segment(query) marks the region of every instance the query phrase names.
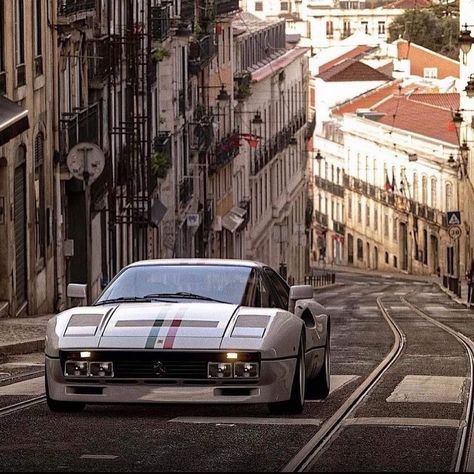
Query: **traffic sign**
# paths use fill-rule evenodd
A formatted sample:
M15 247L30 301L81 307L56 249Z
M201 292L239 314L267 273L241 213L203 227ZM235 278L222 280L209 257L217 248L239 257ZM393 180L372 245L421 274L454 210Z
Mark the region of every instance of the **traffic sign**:
M459 211L454 211L450 212L447 212L447 220L448 226L459 226L461 223L461 212Z
M461 227L457 226L451 226L448 231L449 236L454 240L456 240L462 235L462 231Z

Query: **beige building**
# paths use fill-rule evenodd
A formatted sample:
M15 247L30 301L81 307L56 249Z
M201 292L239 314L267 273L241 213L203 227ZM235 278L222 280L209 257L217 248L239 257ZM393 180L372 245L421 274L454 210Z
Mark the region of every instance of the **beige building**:
M56 223L62 218L57 206L56 179L58 172L54 123L56 122L54 95L56 84L54 72L58 54L54 48L55 34L48 22L50 12L55 9L55 1L45 0L7 0L0 4L0 118L0 316L21 316L29 314L52 312L56 308L57 290L57 232Z

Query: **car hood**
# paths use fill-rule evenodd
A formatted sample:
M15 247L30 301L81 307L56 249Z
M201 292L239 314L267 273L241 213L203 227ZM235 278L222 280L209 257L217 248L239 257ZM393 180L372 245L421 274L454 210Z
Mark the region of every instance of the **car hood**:
M158 303L121 304L107 313L108 317L101 321L100 328L96 334L96 347L106 349L219 349L225 331L239 306L228 304L192 302L192 303ZM67 345L67 329L63 341ZM79 337L72 337L78 342Z

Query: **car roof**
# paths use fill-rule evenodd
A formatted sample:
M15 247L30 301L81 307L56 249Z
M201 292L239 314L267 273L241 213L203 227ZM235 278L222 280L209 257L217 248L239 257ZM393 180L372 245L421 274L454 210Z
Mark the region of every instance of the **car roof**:
M260 268L266 265L264 263L248 260L226 259L209 259L187 258L176 258L174 259L154 259L138 261L127 266L128 268L137 266L156 265L180 265L223 266L234 266Z

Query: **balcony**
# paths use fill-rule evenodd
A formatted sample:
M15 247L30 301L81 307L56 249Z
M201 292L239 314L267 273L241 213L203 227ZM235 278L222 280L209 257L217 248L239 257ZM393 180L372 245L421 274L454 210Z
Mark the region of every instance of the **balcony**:
M73 112L61 114L60 125L60 147L61 157L65 158L70 150L76 145L81 142L99 143L99 132L100 128L99 113L99 104L94 104L86 108L80 109L75 109Z
M339 222L335 221L333 221L333 227L335 232L340 235L344 236L345 234L345 225Z
M179 184L179 196L180 202L183 206L187 204L191 199L193 195L193 178L191 177L184 177Z
M323 226L327 228L328 226L328 215L326 214L324 214L319 211L315 211L315 218L316 222Z
M235 13L239 11L239 0L219 0L219 1L215 3L217 4L216 8L216 12L217 16L224 16L229 15Z
M171 21L170 23L171 11L171 4L166 4L166 5L151 7L151 28L152 40L162 42L170 36L170 29Z
M112 72L111 49L111 44L109 36L103 36L105 37L96 38L88 42L87 48L88 54L88 78L89 88L94 89L102 89L106 83L107 79Z
M189 63L189 70L190 74L197 74L206 66L207 66L216 53L216 47L214 41L214 34L210 34L197 39L190 42Z
M96 0L58 0L58 21L63 24L68 24L71 20L70 16L75 16L74 21L83 19L87 16L94 14L96 9Z
M233 132L229 134L225 137L217 144L216 149L214 154L211 158L209 164L209 173L211 174L215 172L220 168L224 166L231 161L238 155L240 148L240 135L238 130L234 130Z

